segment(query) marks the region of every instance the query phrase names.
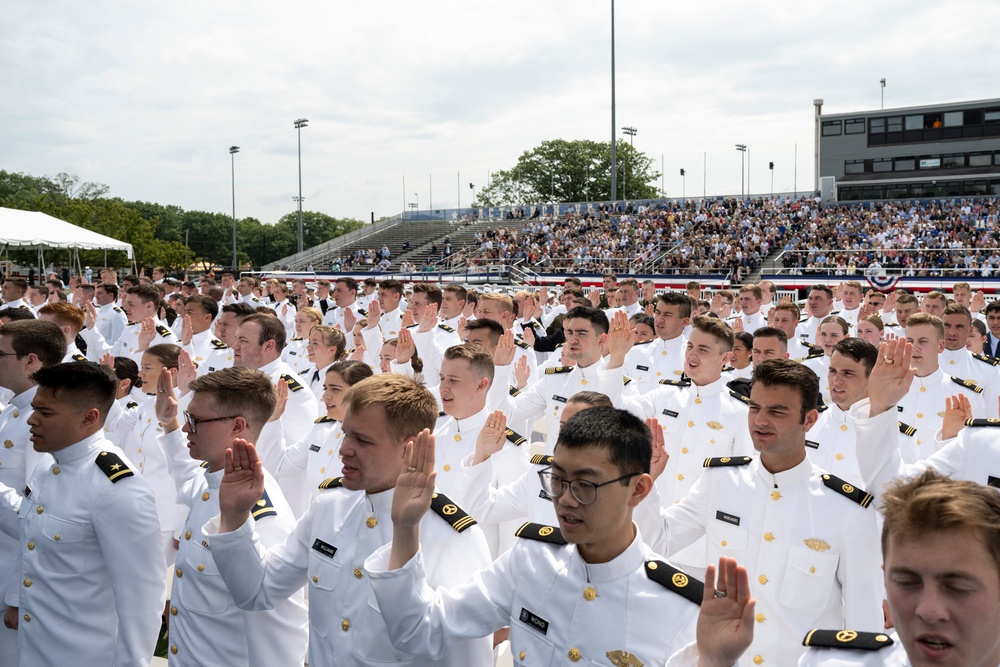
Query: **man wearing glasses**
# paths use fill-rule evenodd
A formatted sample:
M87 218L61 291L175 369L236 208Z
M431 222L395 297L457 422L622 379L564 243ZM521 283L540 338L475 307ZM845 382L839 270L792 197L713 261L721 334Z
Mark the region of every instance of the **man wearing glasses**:
M585 664L645 665L733 665L752 633L754 603L749 599L747 573L729 558L721 562L718 586L705 586L662 560L645 545L631 517L633 510L650 491L651 431L641 420L620 409L598 407L579 412L560 428L551 467L538 472L542 489L553 498L560 528L528 523L517 532L522 539L513 548L462 585L434 590L427 582L419 528L434 495L434 439L426 431L408 451L392 503L393 540L365 561L392 643L404 652L435 658L445 653L454 639L487 635L509 624L511 648L516 665L555 665L581 661ZM696 621L702 641L694 647ZM434 544L425 537L426 548Z

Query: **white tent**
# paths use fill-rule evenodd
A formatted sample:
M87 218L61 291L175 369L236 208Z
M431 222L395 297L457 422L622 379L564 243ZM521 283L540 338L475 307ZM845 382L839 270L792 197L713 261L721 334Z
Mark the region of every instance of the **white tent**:
M129 259L133 257L132 245L71 224L41 212L34 212L0 207L0 243L9 248L58 249L89 250L118 250L126 252Z

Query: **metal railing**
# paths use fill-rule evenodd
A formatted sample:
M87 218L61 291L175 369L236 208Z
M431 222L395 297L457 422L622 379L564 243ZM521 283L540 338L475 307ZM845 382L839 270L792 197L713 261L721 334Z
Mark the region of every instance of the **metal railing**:
M958 276L981 275L984 266L956 268L952 265L939 265L934 259L940 256L961 258L970 253L975 256L978 262L986 261L991 254L1000 257L1000 248L963 247L959 248L891 248L869 249L830 249L782 251L773 261L773 274L781 275L838 274L860 276ZM842 255L857 257L864 255L866 259L865 265L849 264L842 268L835 262L828 261L821 265L809 266L810 259L821 253L828 257ZM1000 273L1000 263L995 267L991 266L988 276ZM933 261L900 261L931 256ZM866 260L870 257L875 257L876 265Z
M306 266L314 260L327 257L330 253L357 241L364 239L398 225L404 221L403 215L395 215L333 239L290 256L285 257L265 265L261 268L266 271L274 270L281 266Z

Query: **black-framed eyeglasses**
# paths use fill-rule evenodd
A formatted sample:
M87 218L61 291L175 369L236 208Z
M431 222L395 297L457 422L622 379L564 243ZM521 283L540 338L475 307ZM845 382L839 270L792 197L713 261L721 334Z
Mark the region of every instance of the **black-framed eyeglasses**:
M186 411L183 413L185 421L190 433L194 434L197 433L197 426L200 424L223 421L237 418L240 415L204 419L200 419L193 417Z
M550 467L538 472L539 477L543 491L553 499L559 497L568 487L573 498L582 505L591 505L597 500L597 488L626 480L643 473L634 472L609 481L598 484L583 479L567 480L552 472Z
M27 355L21 354L14 352L4 352L0 351L0 358L11 356L20 359Z

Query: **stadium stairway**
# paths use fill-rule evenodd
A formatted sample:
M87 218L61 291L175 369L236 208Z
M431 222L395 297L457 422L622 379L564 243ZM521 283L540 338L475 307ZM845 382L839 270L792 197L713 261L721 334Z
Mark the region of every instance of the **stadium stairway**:
M345 258L360 250L366 251L372 249L378 252L384 244L390 251L391 270L398 268L400 261L426 242L429 249L431 240L444 237L460 227L462 223L439 220L437 221L406 221L375 234L332 250L315 258L312 262L317 271L328 271L334 258ZM402 252L405 240L410 240L411 250L406 253ZM303 270L305 266L291 266L292 270ZM367 270L371 265L362 265L361 270Z

